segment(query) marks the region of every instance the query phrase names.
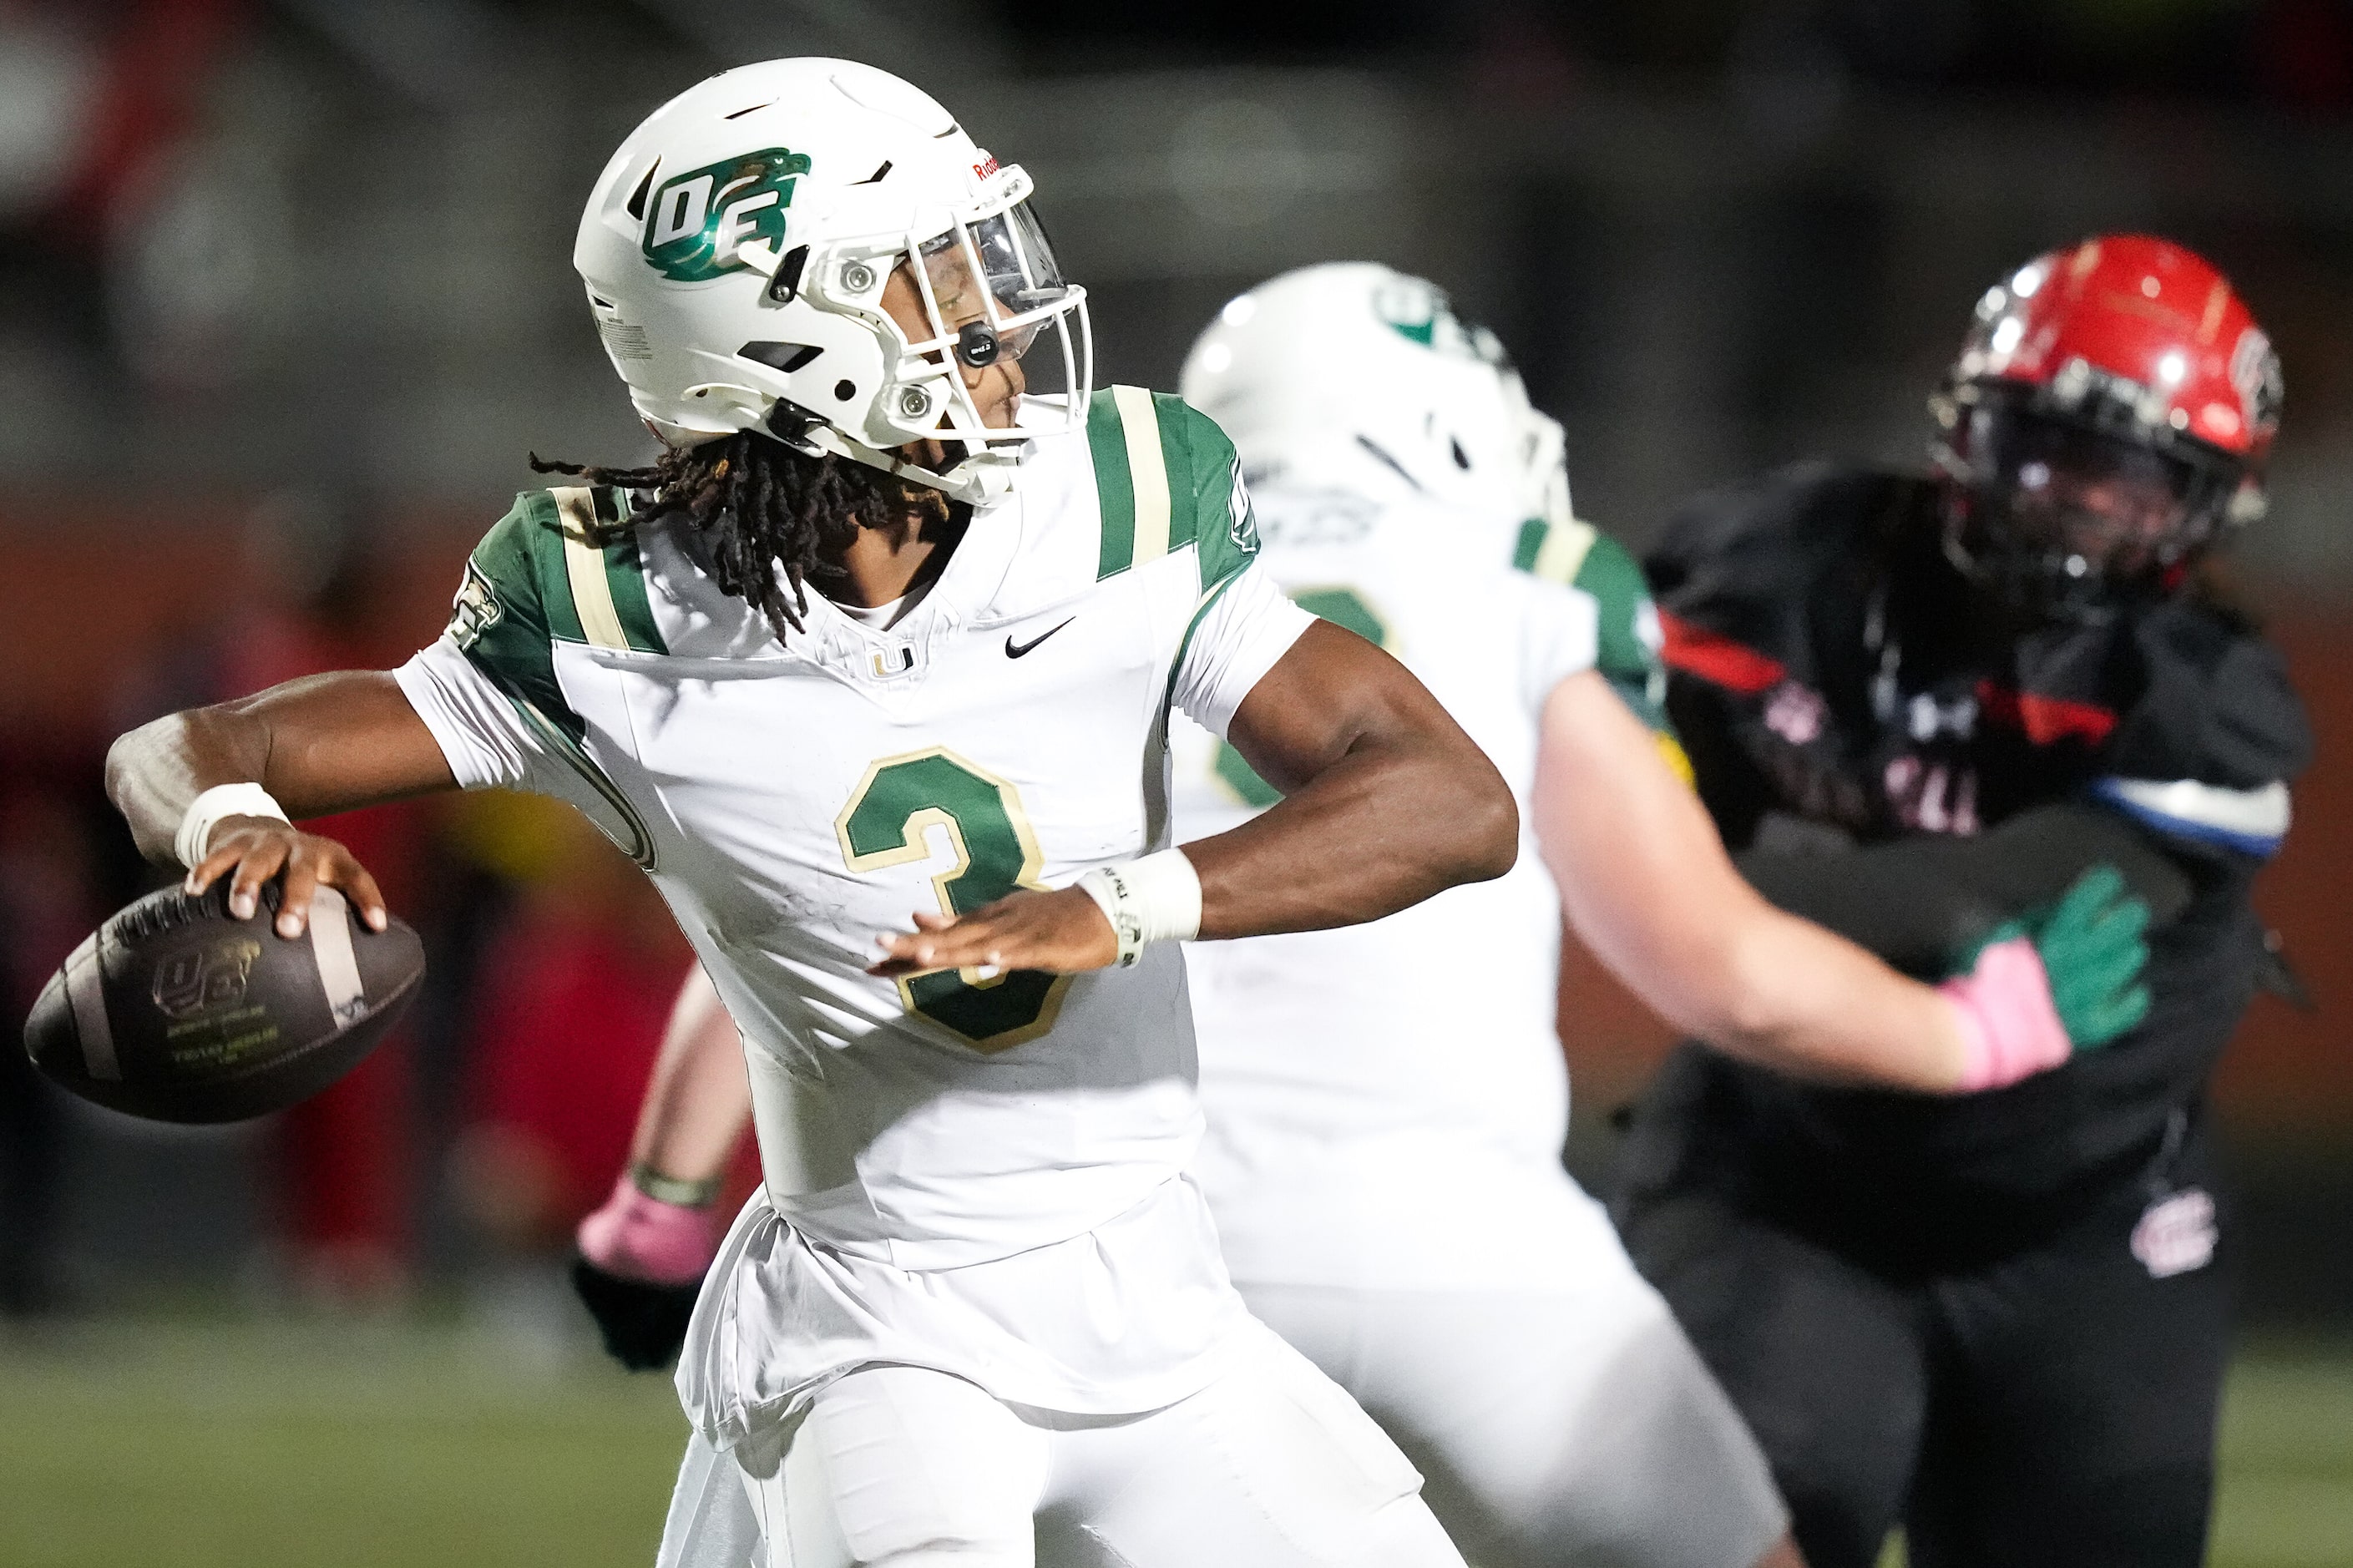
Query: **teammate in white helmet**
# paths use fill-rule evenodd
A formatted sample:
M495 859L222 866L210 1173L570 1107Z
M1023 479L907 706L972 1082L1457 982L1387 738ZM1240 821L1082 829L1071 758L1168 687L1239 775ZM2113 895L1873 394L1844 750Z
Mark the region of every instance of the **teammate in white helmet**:
M1739 929L1760 915L1713 846L1693 832L1678 750L1661 718L1655 625L1639 568L1615 542L1571 516L1557 425L1532 410L1498 343L1425 281L1365 264L1292 272L1231 301L1192 349L1183 384L1217 408L1259 485L1267 568L1303 607L1352 626L1414 668L1515 785L1533 838L1518 867L1475 899L1447 899L1356 931L1310 933L1189 952L1209 1130L1194 1169L1211 1202L1230 1271L1256 1314L1355 1393L1426 1475L1425 1494L1469 1559L1485 1564L1737 1568L1797 1560L1765 1458L1654 1291L1631 1268L1603 1210L1564 1171L1569 1086L1554 1026L1563 897L1588 939L1664 1012L1716 989L1737 972ZM1275 797L1240 755L1196 727L1176 738L1178 820L1209 826L1246 820ZM1714 953L1701 942L1709 919L1722 920Z
M631 133L596 183L574 252L607 352L665 451L649 470L585 469L586 484L525 494L473 553L448 633L396 671L330 674L148 725L116 744L110 787L149 855L178 855L199 889L224 876L242 917L276 886L274 929L295 937L321 888L341 889L381 928L382 899L347 851L286 821L450 787L524 786L570 800L643 864L744 1033L766 1181L726 1239L679 1377L692 1427L661 1561L703 1568L1063 1562L1459 1565L1398 1451L1337 1387L1250 1318L1221 1271L1205 1205L1183 1172L1199 1131L1181 940L1371 919L1512 864L1515 808L1495 770L1395 660L1293 607L1251 564L1258 541L1230 444L1176 398L1090 386L1083 294L1060 277L1018 168L998 164L929 97L880 70L805 58L734 69L687 90ZM1171 848L1165 736L1172 710L1224 734L1293 795L1237 833Z
M2072 1050L2032 941L2017 941L1937 994L1905 983L1821 931L1776 913L1738 879L1670 759L1679 756L1657 713L1655 641L1639 572L1619 548L1568 515L1559 427L1534 412L1493 337L1461 321L1431 286L1377 267L1345 264L1291 273L1232 302L1193 351L1186 383L1229 420L1271 504L1268 563L1298 602L1400 653L1489 752L1527 805L1558 888L1532 863L1371 925L1190 949L1210 1132L1196 1163L1251 1308L1358 1394L1429 1476L1432 1506L1481 1563L1622 1563L1725 1568L1796 1561L1763 1458L1599 1213L1560 1168L1567 1087L1551 1018L1562 898L1585 937L1669 1017L1741 1053L1826 1078L1953 1092L2009 1081ZM696 1183L723 1167L742 1092L724 1072L733 1026L691 979L640 1122L633 1169L582 1232L584 1284L616 1353L638 1364L666 1361L680 1331L660 1320L664 1288L680 1311L712 1244ZM1204 730L1176 731L1178 821L1231 828L1281 798L1240 754ZM2098 892L2038 934L2055 968L2077 942L2135 947L2136 911L2106 909ZM1833 974L1879 988L1873 1008L1831 1005Z

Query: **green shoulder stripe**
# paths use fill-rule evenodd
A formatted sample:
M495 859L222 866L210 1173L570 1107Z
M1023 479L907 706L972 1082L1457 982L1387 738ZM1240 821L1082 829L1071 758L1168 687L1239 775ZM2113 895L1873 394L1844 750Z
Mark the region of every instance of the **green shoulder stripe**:
M448 632L467 657L511 699L537 711L577 742L586 729L564 699L553 669L552 643L567 631L577 640L567 592L549 593L549 566L561 570L561 538L555 533L554 508L546 492L524 492L471 552Z
M1656 615L1641 566L1615 540L1595 534L1570 584L1592 596L1600 611L1597 666L1614 681L1630 680L1646 687L1662 668L1657 648Z
M573 596L576 560L568 555L565 492L525 491L471 552L448 632L468 658L504 693L530 727L606 800L621 826L614 840L642 865L652 865L653 841L639 814L585 750L586 724L566 700L554 669L553 647L558 641L587 642ZM609 582L609 612L617 623L644 637L651 651L663 651L648 614L634 540L607 549L616 576L627 566L628 582ZM590 516L617 504L602 491L586 501ZM618 521L621 514L607 510L601 521Z
M1184 511L1185 538L1189 540L1189 509L1178 504L1182 494L1171 481L1182 479L1187 468L1181 446L1173 451L1154 395L1134 386L1114 385L1094 394L1090 403L1089 439L1095 464L1102 522L1098 581L1160 558L1172 548L1172 522Z
M1260 541L1238 454L1224 432L1208 416L1175 399L1168 399L1172 413L1181 418L1187 435L1193 508L1193 531L1200 584L1205 592L1231 580L1251 563L1259 552Z
M1597 668L1637 717L1662 737L1672 735L1664 707L1665 673L1658 651L1658 621L1640 564L1617 542L1588 523L1573 519L1557 524L1533 518L1523 524L1514 548L1513 565L1539 578L1577 589L1594 599L1598 614Z
M570 487L546 491L555 511L565 583L579 639L593 646L619 651L668 652L653 620L647 595L642 564L634 533L616 529L625 515L626 498L609 487Z
M1098 581L1129 569L1134 560L1135 501L1125 427L1113 387L1092 394L1088 413L1088 435L1097 489L1101 526Z
M1149 563L1189 545L1196 547L1200 584L1205 592L1234 574L1256 552L1256 539L1232 447L1214 423L1176 396L1128 386L1111 386L1092 395L1087 425L1102 519L1098 581Z
M1592 525L1574 518L1554 525L1540 518L1531 518L1522 524L1512 561L1516 569L1563 585L1574 585L1588 553L1600 534Z
M601 548L589 542L596 525L618 522L625 501L607 488L524 492L471 553L448 631L467 656L512 699L528 706L576 742L586 728L564 698L553 669L553 644L565 641L659 653L668 651L651 616L636 540L628 534Z
M1640 565L1615 540L1598 534L1581 563L1572 585L1593 596L1599 610L1597 667L1633 713L1658 735L1671 763L1689 782L1690 767L1680 748L1665 704L1667 679L1660 649L1661 632L1657 613Z

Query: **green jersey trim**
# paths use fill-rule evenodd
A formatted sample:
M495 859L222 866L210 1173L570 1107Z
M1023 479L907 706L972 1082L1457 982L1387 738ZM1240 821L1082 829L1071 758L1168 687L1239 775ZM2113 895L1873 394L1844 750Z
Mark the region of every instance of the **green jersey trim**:
M492 527L470 555L448 632L460 649L493 683L512 699L526 703L576 742L585 736L585 724L565 700L553 667L553 645L557 639L581 641L568 591L548 593L550 572L561 583L563 545L551 497L542 491L522 493L507 514Z
M1584 592L1595 601L1598 611L1596 667L1636 716L1656 733L1672 737L1672 727L1664 710L1664 669L1654 643L1656 618L1646 580L1638 563L1618 542L1585 521L1574 520L1556 524L1533 518L1522 525L1514 552L1513 565L1535 576Z
M1132 564L1134 543L1135 506L1129 448L1121 409L1113 395L1113 389L1107 388L1092 395L1086 428L1098 493L1101 527L1099 548L1098 582L1126 570Z
M1259 534L1237 452L1223 430L1206 416L1172 399L1186 422L1194 497L1194 532L1200 584L1205 591L1231 580L1254 560L1260 550Z
M1602 536L1591 524L1572 519L1556 526L1536 517L1523 522L1512 558L1514 567L1546 581L1574 586L1590 550Z
M563 545L565 578L583 641L607 649L666 654L668 650L651 615L641 557L634 533L620 528L628 514L627 498L610 487L571 487L547 491L556 511Z
M514 705L529 728L615 809L631 840L617 843L642 864L651 864L652 840L640 816L585 749L586 723L565 699L553 665L557 642L591 643L575 600L575 590L586 585L596 601L588 615L613 639L607 645L664 653L647 605L642 567L633 537L600 551L585 547L586 521L616 522L621 517L612 492L524 491L470 555L448 631L460 650Z
M577 487L523 493L472 552L448 630L467 656L510 695L527 701L576 742L586 728L565 701L554 675L552 657L554 643L570 642L623 651L665 654L669 651L652 616L641 554L634 533L617 527L627 518L627 498L608 487Z
M1650 693L1652 686L1663 686L1663 666L1652 643L1642 635L1644 625L1655 623L1655 613L1641 567L1616 541L1597 535L1586 552L1571 584L1591 595L1600 608L1597 665L1615 686L1646 694L1636 710L1655 730L1667 727L1662 710Z
M1124 385L1104 388L1091 399L1087 427L1102 521L1098 563L1098 582L1191 546L1196 549L1198 584L1205 592L1238 573L1257 552L1257 537L1233 448L1216 424L1175 396Z
M646 870L655 868L654 840L642 817L620 789L586 752L581 743L529 701L510 693L510 700L527 726L604 800L617 816L628 837L607 835L624 853Z
M1171 661L1160 709L1164 728L1167 713L1173 705L1174 690L1188 653L1190 645L1201 622L1217 602L1232 584L1235 577L1230 576L1204 591L1198 601Z

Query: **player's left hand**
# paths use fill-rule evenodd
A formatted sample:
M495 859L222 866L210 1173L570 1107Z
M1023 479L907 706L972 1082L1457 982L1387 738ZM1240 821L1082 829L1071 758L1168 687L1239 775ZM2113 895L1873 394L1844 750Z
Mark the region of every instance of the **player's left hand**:
M700 1279L684 1283L659 1283L634 1279L599 1268L585 1257L575 1256L571 1270L572 1287L596 1323L607 1352L630 1372L665 1370L676 1361L684 1344L701 1286Z
M1108 920L1090 894L1074 887L1050 891L1020 890L961 916L915 912L913 933L888 933L878 940L885 956L868 970L872 975L896 977L944 969L978 969L985 978L1017 969L1071 973L1110 966L1117 956L1117 941Z

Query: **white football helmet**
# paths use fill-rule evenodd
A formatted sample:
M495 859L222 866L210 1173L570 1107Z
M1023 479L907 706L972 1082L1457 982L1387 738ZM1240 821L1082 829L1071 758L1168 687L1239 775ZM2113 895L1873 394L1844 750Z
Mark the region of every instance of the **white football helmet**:
M1084 420L1092 364L1083 289L1064 282L1029 204L1029 176L980 150L938 102L897 77L856 62L808 57L749 65L712 77L670 100L629 134L596 182L580 222L574 256L607 350L641 416L666 442L683 447L754 426L980 501L1004 490L1028 439ZM1017 429L986 426L961 370L1016 359L1030 383ZM886 282L903 265L921 295L931 330L913 342L881 307ZM889 449L926 437L963 443L966 457L943 476L901 463Z
M1325 263L1288 271L1229 302L1194 344L1182 372L1181 395L1224 426L1254 477L1297 469L1324 476L1376 465L1426 494L1492 515L1565 521L1570 514L1564 436L1558 423L1532 407L1521 379L1493 332L1458 318L1441 289L1377 263Z

